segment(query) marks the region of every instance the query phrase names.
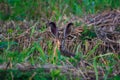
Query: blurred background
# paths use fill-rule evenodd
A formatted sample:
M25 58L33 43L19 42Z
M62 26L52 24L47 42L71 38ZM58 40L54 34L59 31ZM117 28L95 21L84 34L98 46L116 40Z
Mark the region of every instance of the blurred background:
M28 20L33 19L38 20L42 18L46 18L50 19L51 18L57 20L62 16L66 14L68 16L72 14L78 16L84 16L88 14L94 14L107 9L111 10L116 9L120 7L120 0L0 0L0 19L3 20L22 20L26 19Z
M110 43L104 40L108 37L108 39L120 42L120 15L120 0L0 0L0 79L7 80L64 80L102 80L120 80L120 54L119 56L120 50L120 44L116 43ZM75 28L75 34L74 32L69 35L72 35L68 37L68 41L66 40L65 46L70 52L74 52L76 56L74 57L70 57L62 56L59 50L57 50L54 38L51 34L50 30L48 26L49 21L54 21L58 27L63 28L62 31L65 28L68 22L73 22L74 24L73 28ZM111 29L112 26L112 32L106 32ZM94 24L97 24L96 31ZM57 55L52 54L56 51ZM119 28L116 30L114 30L115 27Z

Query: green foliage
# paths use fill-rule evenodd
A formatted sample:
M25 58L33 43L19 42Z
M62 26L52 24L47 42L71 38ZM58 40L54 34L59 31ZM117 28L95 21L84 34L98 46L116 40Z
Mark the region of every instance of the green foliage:
M9 5L10 11L9 15L8 16L4 15L4 13L1 13L0 17L4 17L6 16L6 19L25 20L23 19L40 19L42 17L46 18L50 18L52 15L52 17L54 20L58 20L60 16L63 16L65 14L70 15L68 14L72 14L70 13L80 16L90 13L96 13L100 11L100 10L111 9L116 9L120 7L120 1L118 0L114 1L116 0L79 0L81 1L77 0L73 0L71 1L67 0L61 1L63 0L33 0L35 1L31 0L3 0L5 1L0 1L6 3Z
M108 80L119 80L120 79L120 75L117 75L112 78Z
M108 53L106 54L100 55L95 57L93 61L94 71L95 69L96 80L99 80L99 77L97 67L99 65L103 65L101 67L107 68L106 69L106 73L104 75L104 79L107 80L108 76L111 72L111 70L113 67L113 65L118 64L110 61L112 57L113 58L112 54L113 55L115 54L111 53ZM102 63L103 64L97 63L97 62L100 57L101 59L104 58L105 56L105 60L107 58L109 58L107 62L110 64L109 66L107 66L106 65ZM109 56L112 56L110 59ZM110 66L111 65L112 63L112 66ZM113 61L115 61L114 59Z
M111 9L119 9L120 7L120 0L0 0L0 20L21 20L38 20L42 21L44 18L45 22L47 22L46 20L58 21L62 20L63 16L67 15L68 20L63 22L65 23L69 20L69 16L73 15L80 16L85 16L88 14L94 14L104 10ZM34 64L38 63L42 65L48 63L54 64L57 65L66 64L66 62L68 62L74 66L78 65L79 64L81 60L85 60L93 66L95 72L96 80L99 80L99 72L98 67L102 67L105 71L104 77L102 77L106 80L110 77L107 76L112 73L114 71L114 67L118 62L120 58L120 56L117 56L117 61L115 56L113 56L113 53L104 54L97 56L94 53L98 47L99 43L94 46L91 50L89 50L87 54L83 54L82 49L80 53L78 49L81 49L80 45L77 46L76 53L76 57L74 58L69 58L62 56L59 50L57 48L56 51L57 55L55 57L54 54L54 50L53 50L55 46L52 46L52 42L51 41L47 41L46 43L48 48L48 53L45 53L41 45L38 44L40 43L36 41L32 43L32 45L22 50L18 51L12 47L19 47L19 46L16 41L9 40L7 41L1 41L0 44L0 64L4 63L5 62L9 62L9 61L14 64L28 61L30 63L34 65ZM66 80L68 79L67 75L61 74L61 72L59 69L53 70L50 71L50 73L46 73L43 69L38 69L36 70L26 71L24 72L16 70L6 70L0 71L0 78L6 80L12 80L13 77L14 79L15 80L30 80L31 76L34 74L33 80ZM80 39L82 40L83 44L84 45L88 47L87 40L91 40L96 37L96 33L95 33L94 29L88 29L88 27L84 26L84 31ZM35 26L38 24L35 24L35 25L31 27L31 30L30 37L34 36L35 30L36 30ZM41 23L42 26L39 31L42 32L45 30L46 24L47 23ZM6 33L11 35L15 31L12 29L7 29ZM118 80L120 77L119 75L116 75L109 79L114 80ZM18 30L18 35L22 34L23 31L17 26L16 30ZM107 65L100 60L98 59L105 59L107 63ZM70 76L71 80L73 79ZM1 6L3 7L5 8L1 8ZM76 79L79 80L80 78ZM86 70L87 72L87 67Z
M11 47L15 45L17 45L17 43L12 41L3 41L1 42L0 43L0 48L6 48Z
M57 78L60 74L60 70L52 70L51 72L51 76L53 80L55 80L55 78Z
M81 40L84 40L82 41L95 38L97 36L94 30L92 29L87 29L87 27L85 27L84 30L84 32L82 32Z
M51 80L51 78L50 74L45 73L43 69L37 69L35 72L31 70L32 71L27 71L25 72L17 70L10 70L6 71L0 70L0 77L4 80L13 80L11 79L20 80L26 80L27 79L28 80L29 78L30 80L32 75L35 74L34 79L33 77L32 79L35 80L49 80L50 79ZM38 73L39 74L36 74L34 73ZM19 73L19 74L18 75L18 73Z

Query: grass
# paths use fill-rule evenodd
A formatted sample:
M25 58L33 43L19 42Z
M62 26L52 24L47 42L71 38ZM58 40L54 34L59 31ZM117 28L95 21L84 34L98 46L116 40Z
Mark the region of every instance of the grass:
M85 73L83 72L89 71L93 71L95 76L93 78L97 80L101 79L102 74L102 79L107 80L118 80L120 76L115 71L120 70L119 67L118 63L119 63L120 56L113 53L98 53L98 55L94 54L99 45L99 43L94 46L90 51L89 49L89 43L87 40L91 39L96 38L96 33L92 30L85 29L85 31L81 34L83 35L81 38L84 47L85 47L87 51L86 55L84 50L82 50L82 46L80 45L77 46L75 51L77 55L75 58L71 58L63 56L61 54L59 50L56 51L57 55L54 56L54 47L52 41L48 37L45 42L41 35L39 38L35 38L37 33L36 32L40 33L46 31L46 24L48 21L52 21L59 22L56 24L68 23L71 18L72 17L76 16L80 17L84 17L87 15L94 14L110 9L119 9L120 7L120 1L118 0L114 1L114 0L63 0L25 0L27 1L21 0L0 0L0 18L1 21L5 21L7 23L2 24L2 33L6 34L0 37L0 61L1 65L5 63L6 64L10 61L11 65L9 70L2 70L0 71L0 75L3 79L16 80L27 79L32 80L37 80L41 79L46 80L67 80L69 76L70 80L76 79L74 80L84 79L87 77L91 77L93 76ZM45 70L40 68L34 70L26 71L20 71L15 68L16 64L20 63L26 63L26 62L30 63L32 65L36 65L36 64L41 66L47 64L51 64L57 66L62 66L64 70L66 70L66 68L64 69L64 66L72 67L73 68L73 72L71 71L67 71L68 73L61 72L64 71L60 68L56 69L57 68L50 69L49 73ZM27 35L27 39L25 38L26 40L30 38L34 38L34 40L29 43L30 45L26 47L25 48L21 46L25 43L27 44L27 42L23 42L19 45L15 40L15 37L20 35L22 34ZM12 19L15 25L9 26L7 30L5 30L4 25L4 24L8 24ZM43 44L40 45L40 41L42 41L43 39L42 43L46 43L45 46L47 46L47 50L44 50L43 45ZM78 74L82 74L82 76L80 76L74 77L73 74L78 71ZM81 25L81 23L80 22L75 24L75 26ZM27 29L31 30L24 34L24 33ZM103 71L102 72L101 76L99 73L99 72ZM117 74L113 76L110 75L114 73L114 74ZM28 24L24 21L28 21ZM67 70L70 69L71 68L67 68ZM24 39L24 37L20 39ZM83 27L87 28L86 26ZM45 35L43 38L46 37ZM21 24L22 26L19 25ZM82 72L79 71L81 70Z
M85 16L87 14L92 14L100 12L102 10L108 9L112 9L119 8L120 2L119 4L119 0L113 1L115 0L80 0L82 1L77 0L73 0L71 1L67 0L61 1L63 0L48 0L50 1L44 0L34 0L36 1L31 0L27 1L15 0L1 0L1 3L4 3L9 6L5 8L9 9L7 11L4 10L4 8L1 12L1 18L4 19L20 20L29 19L37 19L37 20L44 17L45 18L51 19L49 18L53 17L51 18L56 21L57 20L62 16L65 14L69 15L72 14L79 16L83 16L83 15ZM21 6L23 7L25 8L21 8ZM10 9L8 8L12 8Z

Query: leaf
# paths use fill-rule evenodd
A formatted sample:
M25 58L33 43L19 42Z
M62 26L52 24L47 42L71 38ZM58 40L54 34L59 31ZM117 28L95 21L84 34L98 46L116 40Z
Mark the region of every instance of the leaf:
M51 72L51 76L54 77L56 77L60 75L60 70L52 70Z
M11 42L3 41L1 42L0 43L0 48L7 48L9 46L17 45L17 42L9 41Z

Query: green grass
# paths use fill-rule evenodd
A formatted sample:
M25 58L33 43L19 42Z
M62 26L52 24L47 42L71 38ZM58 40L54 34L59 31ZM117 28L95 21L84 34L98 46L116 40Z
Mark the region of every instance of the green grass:
M43 50L42 45L39 45L41 40L42 40L40 35L39 37L40 37L37 41L33 41L30 46L24 49L18 50L17 50L13 48L21 47L15 40L8 37L14 37L13 32L17 31L16 35L21 35L24 31L20 26L16 25L14 30L13 28L12 30L12 25L6 32L2 31L8 36L4 38L0 36L0 64L11 62L13 66L11 67L14 68L17 63L28 62L33 65L37 64L42 65L47 64L45 63L53 64L58 66L62 66L68 64L70 64L74 66L80 66L78 70L86 71L90 70L95 72L95 80L99 80L100 77L98 73L99 73L98 67L99 67L104 71L103 78L105 80L118 80L120 76L119 75L115 75L109 78L109 75L113 73L116 69L116 67L120 67L118 64L119 62L120 56L112 53L108 53L102 54L104 53L98 53L99 55L94 54L99 45L99 43L97 44L90 50L85 54L80 45L77 46L76 52L77 56L74 58L69 58L61 55L60 51L59 50L55 51L57 52L57 56L53 56L54 50L53 52L54 47L49 39L46 43L46 44L48 48L47 53ZM120 0L0 0L0 4L0 8L1 6L5 7L0 10L0 20L7 21L5 22L13 20L17 23L17 21L23 21L25 20L30 21L32 20L35 24L33 25L29 23L30 33L29 37L33 37L35 36L35 32L43 32L45 31L47 26L46 25L47 20L63 23L67 23L70 20L71 16L75 16L84 17L87 15L91 14L95 14L109 9L119 9L120 7ZM60 69L52 70L48 73L43 70L40 69L22 72L22 71L10 69L11 70L1 70L0 73L0 77L1 77L6 80L12 80L12 78L14 78L13 80L29 79L32 78L33 80L37 80L41 79L46 80L67 80L69 76L71 80L74 79L71 75L73 73L66 75L68 74L61 74L61 70ZM92 30L88 30L86 26L85 27L85 31L81 34L83 35L81 38L83 45L87 48L89 47L86 40L96 38L96 33ZM85 60L88 64L92 64L88 66L83 66L85 65L84 63L79 65L79 64L81 60ZM82 77L77 77L75 78L76 80L83 79L83 75ZM40 28L37 28L38 24L40 21ZM80 21L79 23L75 24L75 26L80 25ZM67 19L63 20L64 17L65 19L65 14ZM32 76L35 72L35 76L32 77ZM1 5L1 4L5 4L3 5ZM81 49L81 51L78 50ZM4 27L3 25L2 28Z
M73 0L71 1L67 0L61 1L63 0L33 0L35 1L31 0L26 0L28 1L20 0L1 0L0 2L5 4L6 6L7 4L10 9L10 10L6 7L9 11L3 9L1 12L1 19L6 19L4 20L8 19L17 20L32 19L36 19L38 20L42 18L48 18L48 19L52 17L53 20L57 20L62 16L65 14L69 15L72 14L79 16L83 16L83 15L85 16L87 14L93 14L101 11L102 9L102 11L106 9L116 9L120 7L120 2L119 0L113 1L115 0L79 0L81 1L77 0Z

